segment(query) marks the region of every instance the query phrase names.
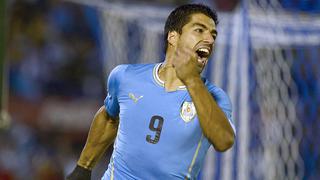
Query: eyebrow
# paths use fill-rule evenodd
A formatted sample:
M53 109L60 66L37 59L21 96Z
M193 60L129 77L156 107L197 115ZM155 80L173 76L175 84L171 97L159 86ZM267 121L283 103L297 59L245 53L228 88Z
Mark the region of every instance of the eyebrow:
M197 23L195 23L191 26L199 26L205 29L208 29L207 26L203 25L205 24ZM210 32L214 35L217 36L218 34L218 32L214 29Z

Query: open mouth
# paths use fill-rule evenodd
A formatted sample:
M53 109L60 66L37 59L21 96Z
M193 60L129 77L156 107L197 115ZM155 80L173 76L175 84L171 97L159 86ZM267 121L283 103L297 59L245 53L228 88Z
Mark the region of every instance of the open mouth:
M200 48L196 50L196 52L198 56L198 65L200 69L201 72L204 68L207 62L210 55L210 48L208 47L202 47L204 46L200 47Z
M208 58L210 54L210 50L206 48L199 48L196 52L199 58L201 59Z

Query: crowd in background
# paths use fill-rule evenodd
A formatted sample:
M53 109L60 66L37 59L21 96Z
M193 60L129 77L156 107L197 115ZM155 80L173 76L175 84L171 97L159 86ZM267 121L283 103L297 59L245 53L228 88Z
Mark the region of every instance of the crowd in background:
M7 45L6 54L9 64L9 82L10 86L9 109L11 116L11 122L10 129L1 131L0 137L1 141L0 154L0 179L64 179L65 174L73 167L83 145L88 128L73 132L71 128L60 129L45 122L47 114L43 114L43 107L46 107L45 102L60 102L62 107L64 102L85 99L96 100L96 106L102 105L105 92L104 87L104 79L101 52L99 48L100 41L98 17L94 8L58 1L52 0L50 1L8 1L8 8ZM87 101L79 100L78 107Z

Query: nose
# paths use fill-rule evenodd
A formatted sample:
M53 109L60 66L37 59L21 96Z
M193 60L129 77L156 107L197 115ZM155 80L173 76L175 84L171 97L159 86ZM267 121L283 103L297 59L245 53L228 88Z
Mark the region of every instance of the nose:
M211 33L205 33L204 41L207 43L212 45L213 44L215 40Z

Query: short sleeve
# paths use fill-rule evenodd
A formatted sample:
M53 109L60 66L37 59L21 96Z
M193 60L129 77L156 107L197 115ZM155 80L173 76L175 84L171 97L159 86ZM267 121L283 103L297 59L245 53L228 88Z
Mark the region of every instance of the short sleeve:
M229 97L222 89L215 86L211 84L206 83L207 86L209 91L212 95L218 105L222 110L225 114L235 134L236 134L235 124L234 123L232 115L232 105L231 101Z
M104 105L105 105L107 113L111 116L113 117L117 117L120 111L120 109L118 99L118 95L120 88L120 83L121 77L126 66L124 65L119 65L113 69L109 75L109 77L107 83L107 95L104 101Z

